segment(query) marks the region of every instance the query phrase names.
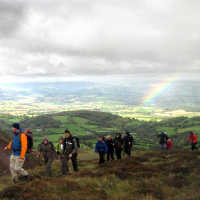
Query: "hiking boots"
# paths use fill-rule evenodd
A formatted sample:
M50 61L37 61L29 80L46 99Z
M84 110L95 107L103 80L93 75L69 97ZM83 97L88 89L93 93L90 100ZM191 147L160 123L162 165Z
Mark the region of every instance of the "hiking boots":
M18 178L16 177L13 178L13 183L16 184L19 182Z
M19 177L19 180L22 181L27 182L31 181L31 177L28 175L24 176Z

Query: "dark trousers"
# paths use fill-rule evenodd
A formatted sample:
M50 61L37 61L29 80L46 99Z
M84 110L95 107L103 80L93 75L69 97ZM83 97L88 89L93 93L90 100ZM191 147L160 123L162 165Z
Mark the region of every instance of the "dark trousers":
M105 162L105 152L99 152L99 164L101 164Z
M122 149L116 149L116 152L117 160L119 160L123 157L121 155L122 153Z
M67 155L62 155L61 158L61 171L63 175L66 175L69 170L68 164L68 160L69 160L67 157Z
M197 143L192 143L191 145L191 149L192 151L199 148L197 146L196 147Z
M108 160L109 162L110 158L112 159L110 160L114 160L114 151L108 151L107 156L107 162Z
M46 172L46 176L52 177L50 176L52 176L52 172L51 168L52 168L53 159L49 158L45 158Z
M77 153L73 154L73 155L71 159L72 161L73 169L74 171L78 171L78 158L77 160L78 154Z
M66 173L69 172L69 167L68 163L70 159L72 160L72 164L73 168L74 171L78 171L78 166L77 155L78 157L77 153L76 153L72 155L72 158L69 158L69 154L65 155L64 154L61 158L61 170L63 175L64 175L68 174Z
M125 147L124 152L129 156L131 156L131 148L129 147Z

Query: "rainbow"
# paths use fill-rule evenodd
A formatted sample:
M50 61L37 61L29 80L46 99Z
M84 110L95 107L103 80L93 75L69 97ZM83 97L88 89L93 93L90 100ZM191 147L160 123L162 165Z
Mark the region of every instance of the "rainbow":
M168 78L153 87L149 92L147 96L146 95L143 101L144 104L148 104L152 102L152 101L163 93L167 91L176 80L177 82L178 77L177 76L169 78Z

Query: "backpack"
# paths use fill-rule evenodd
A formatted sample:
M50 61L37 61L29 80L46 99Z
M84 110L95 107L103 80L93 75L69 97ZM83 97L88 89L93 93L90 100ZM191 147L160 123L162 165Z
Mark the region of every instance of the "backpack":
M134 140L132 136L130 135L128 135L127 138L127 142L131 144L130 145L131 147L134 143Z
M28 135L30 134L25 133L21 133L21 134L25 134L27 137L27 152L25 153L31 153L33 146L33 140L32 136Z
M77 144L77 147L80 148L80 141L78 137L77 136L73 136L73 139L75 139Z
M28 135L27 136L27 153L30 153L32 151L33 145L33 140L32 136Z

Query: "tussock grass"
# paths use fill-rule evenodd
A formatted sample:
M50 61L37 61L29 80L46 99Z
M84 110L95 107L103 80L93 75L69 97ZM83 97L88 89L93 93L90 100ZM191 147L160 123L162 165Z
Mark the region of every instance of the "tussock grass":
M179 151L173 152L139 152L132 158L126 158L120 161L115 161L107 163L99 167L96 160L84 160L80 161L80 171L77 173L72 172L64 177L60 176L60 164L58 161L54 163L53 169L54 173L52 178L43 177L44 168L40 166L29 172L33 174L33 180L27 184L22 183L1 188L0 199L5 200L23 200L27 199L32 200L125 200L196 200L200 199L199 187L200 179L200 161L199 152ZM0 186L4 180L5 182L5 177L0 179ZM5 183L9 185L11 183L7 182Z

